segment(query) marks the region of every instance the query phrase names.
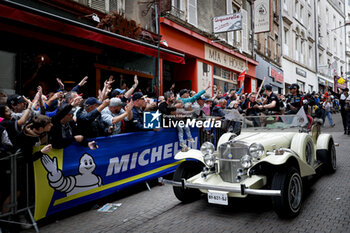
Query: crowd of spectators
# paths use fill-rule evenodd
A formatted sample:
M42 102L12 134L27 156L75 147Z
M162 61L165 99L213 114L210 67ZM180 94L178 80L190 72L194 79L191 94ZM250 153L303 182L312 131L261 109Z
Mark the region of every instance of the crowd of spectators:
M326 115L328 117L330 126L334 126L331 115L332 111L340 109L342 115L345 134L350 133L350 98L348 94L348 89L344 89L340 94L329 91L324 93L300 93L298 84L291 84L289 95L275 94L272 90L272 85L266 84L260 93L239 93L234 90L225 92L216 86L216 94L212 96L205 92L212 86L198 92L183 89L174 94L174 86L156 99L147 97L138 88L138 80L136 75L134 79L134 84L129 88L124 85L117 88L112 88L114 81L112 75L104 84L103 89L98 91L98 96L82 98L81 90L88 80L88 77L84 77L79 84L69 91L65 90L62 80L56 79L59 87L57 92L44 93L42 88L38 86L34 98L30 99L18 94L1 97L0 112L0 126L1 142L0 149L1 157L21 149L27 162L35 161L48 152L53 148L64 148L75 142L92 150L98 149L98 145L93 139L97 137L120 134L127 132L150 130L143 127L143 112L159 110L163 115L172 116L179 120L184 115L202 118L212 117L225 118L225 109L235 109L241 114L249 116L256 116L262 113L269 114L296 114L303 106L309 115L320 118L324 124ZM194 141L188 128L178 128L180 145L184 146L183 132L184 130L190 143ZM9 190L1 190L2 212L8 211L6 199ZM44 146L33 154L34 147ZM7 168L1 168L2 175Z

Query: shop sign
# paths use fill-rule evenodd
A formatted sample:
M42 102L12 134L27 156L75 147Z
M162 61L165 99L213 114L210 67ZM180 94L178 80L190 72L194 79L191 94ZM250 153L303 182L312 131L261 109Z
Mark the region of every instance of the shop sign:
M306 71L302 70L303 69L296 68L296 73L301 76L306 77Z
M334 82L336 86L336 88L341 88L342 89L347 87L347 81L346 81L342 84L341 84L337 81L342 77L336 76L334 78Z
M229 31L242 30L242 18L241 13L235 13L233 14L215 17L213 19L213 32L216 33L228 32Z
M205 59L212 62L227 68L241 72L245 70L246 69L246 65L245 61L236 57L232 56L227 53L221 51L211 46L205 45Z
M256 0L254 3L254 18L255 16L254 25L255 33L258 33L270 31L270 27L271 23L270 21L271 17L270 18L271 11L270 4L270 0Z
M276 69L270 66L269 67L269 76L273 78L274 78L275 81L281 83L283 83L283 74Z

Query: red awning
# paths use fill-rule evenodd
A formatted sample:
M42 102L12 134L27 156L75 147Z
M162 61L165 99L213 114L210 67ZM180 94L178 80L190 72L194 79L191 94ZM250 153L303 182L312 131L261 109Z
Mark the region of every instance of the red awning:
M67 19L61 18L57 16L37 10L41 14L33 13L23 9L18 9L14 7L2 4L0 4L0 19L4 18L30 25L43 29L59 33L100 43L106 45L130 51L156 57L158 56L157 46L152 45L113 33L109 32L87 25ZM160 48L160 58L173 62L184 64L184 55L164 48ZM65 42L70 43L68 40L58 40L61 44ZM9 28L3 28L3 23L0 30L9 31ZM41 36L36 38L40 39ZM71 47L73 46L67 45Z

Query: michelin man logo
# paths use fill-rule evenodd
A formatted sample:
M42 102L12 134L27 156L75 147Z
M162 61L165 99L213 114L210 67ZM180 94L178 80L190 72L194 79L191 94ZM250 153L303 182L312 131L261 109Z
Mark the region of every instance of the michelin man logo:
M96 169L96 165L92 156L86 153L80 158L79 170L79 174L74 176L70 176L64 177L62 171L58 168L57 163L57 159L55 156L52 161L48 155L44 155L41 160L44 167L47 170L48 174L47 176L50 186L57 191L66 193L67 197L68 196L88 190L98 187L102 185L102 178L92 172Z
M160 120L161 112L160 114L158 109L156 112L144 112L144 123L143 127L146 129L155 129L160 128L161 122L161 118Z

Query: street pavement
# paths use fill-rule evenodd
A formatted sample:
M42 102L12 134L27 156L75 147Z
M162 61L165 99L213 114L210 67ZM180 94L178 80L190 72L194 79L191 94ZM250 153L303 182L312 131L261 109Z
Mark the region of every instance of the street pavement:
M269 197L259 197L255 196L244 199L230 199L230 206L223 206L208 204L205 195L199 200L189 204L183 204L174 197L172 186L161 186L151 182L151 191L147 190L146 185L142 184L128 190L120 192L95 204L101 206L106 202L122 203L121 207L111 213L102 213L97 211L97 206L91 209L91 205L77 208L72 211L55 216L39 223L40 232L47 232L51 233L58 232L81 232L85 233L92 232L191 232L276 232L305 232L309 233L316 232L327 232L338 233L350 232L350 156L349 152L350 146L350 136L344 135L339 114L333 116L336 127L330 128L327 120L321 132L329 132L333 135L335 142L341 144L337 149L337 170L335 174L316 177L309 181L311 187L305 190L304 202L300 215L291 220L280 220L272 209ZM33 228L24 232L34 232Z

